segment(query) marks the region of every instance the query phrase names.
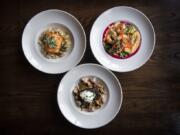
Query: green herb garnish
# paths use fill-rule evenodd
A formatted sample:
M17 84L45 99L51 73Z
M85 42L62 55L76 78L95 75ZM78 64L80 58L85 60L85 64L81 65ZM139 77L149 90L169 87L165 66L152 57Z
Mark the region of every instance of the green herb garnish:
M60 50L64 52L66 51L67 47L66 48L65 44L62 44L61 49Z
M56 42L54 38L52 37L45 36L43 39L43 43L46 44L51 48L55 48L56 46Z

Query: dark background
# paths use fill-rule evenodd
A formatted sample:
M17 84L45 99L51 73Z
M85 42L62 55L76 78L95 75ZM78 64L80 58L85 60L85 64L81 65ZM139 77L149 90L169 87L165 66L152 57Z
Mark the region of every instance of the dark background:
M84 135L108 135L112 134L131 135L173 135L180 134L180 0L161 0L157 1L147 0L122 0L112 1L108 0L100 1L91 0L87 1L80 0L52 1L48 0L38 1L27 1L19 0L13 1L7 0L0 3L0 12L1 16L0 23L0 135L32 135L37 134L58 135L63 134ZM22 51L21 44L22 31L31 17L41 11L49 9L57 9L64 10L74 15L82 23L87 35L87 49L84 57L81 63L98 63L93 56L89 46L89 34L93 23L98 16L104 11L112 7L121 5L131 6L140 10L148 16L154 26L157 40L154 52L150 60L142 67L135 71L127 73L115 73L122 85L124 98L121 110L113 121L106 126L98 129L90 130L81 129L70 124L62 115L57 105L56 96L58 84L64 74L54 75L50 75L40 72L33 68L25 58Z

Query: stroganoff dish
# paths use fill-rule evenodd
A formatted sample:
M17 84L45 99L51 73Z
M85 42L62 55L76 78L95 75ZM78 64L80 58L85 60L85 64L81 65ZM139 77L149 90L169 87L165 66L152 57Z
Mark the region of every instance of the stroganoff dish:
M96 77L91 76L87 76L80 79L78 83L73 90L73 92L74 100L77 106L83 111L89 112L93 112L98 109L102 107L105 103L107 100L107 91L104 82L100 79Z

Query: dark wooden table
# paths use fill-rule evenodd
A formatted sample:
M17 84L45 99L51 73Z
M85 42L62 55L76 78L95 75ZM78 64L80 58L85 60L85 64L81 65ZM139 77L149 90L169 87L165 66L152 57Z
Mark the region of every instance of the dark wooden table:
M0 135L32 135L39 134L58 135L63 134L84 135L107 135L111 134L132 135L152 135L156 134L161 135L173 135L180 134L180 0L161 0L152 2L152 0L122 0L112 1L108 0L100 1L91 0L87 1L79 0L50 1L46 0L40 1L30 1L16 0L14 1L6 0L1 2L0 7L1 18L0 21L0 94ZM41 11L49 9L59 9L67 11L77 17L82 24L87 34L87 49L84 57L81 63L98 63L93 56L89 46L89 35L91 27L97 16L107 9L116 6L121 6L123 5L131 6L140 10L148 16L154 25L157 40L154 52L150 60L142 67L135 71L127 73L115 73L122 85L124 98L121 110L113 121L106 126L98 129L91 130L87 130L76 127L69 123L61 114L57 105L56 96L58 84L64 74L54 75L45 74L34 69L25 58L22 51L21 44L22 31L31 17Z

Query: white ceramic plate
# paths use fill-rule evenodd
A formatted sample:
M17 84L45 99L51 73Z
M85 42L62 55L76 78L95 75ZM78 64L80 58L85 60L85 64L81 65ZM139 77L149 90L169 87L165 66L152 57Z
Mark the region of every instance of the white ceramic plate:
M154 49L155 43L155 34L154 29L150 21L143 13L136 9L130 7L122 6L118 6L120 7L115 7L108 10L102 13L96 20L91 30L90 37L90 43L92 51L97 60L104 66L114 71L121 72L125 72L132 71L140 67L147 62L150 57L151 56ZM108 25L112 23L118 21L128 21L136 25L139 30L141 34L141 44L139 49L137 53L134 55L126 59L118 59L114 58L108 54L106 52L103 47L102 39L104 30L106 29Z
M83 64L74 68L65 75L61 81L58 88L57 97L58 104L61 111L64 116L68 121L77 126L83 128L91 129L93 128L97 128L105 125L111 121L116 116L120 109L122 102L122 98L123 98L121 85L116 77L112 72L105 68L99 65L95 64ZM94 112L85 112L80 110L76 105L74 101L74 96L73 98L72 92L74 88L77 84L80 79L81 78L85 76L94 76L99 78L104 81L108 89L108 100L104 106L104 107L99 109Z
M53 9L55 10L48 10L41 12L36 15L29 21L24 30L22 38L22 45L23 51L28 61L37 69L43 72L53 74L66 72L78 64L83 56L86 48L86 38L85 33L82 26L76 18L70 14L64 11ZM72 40L73 46L71 50L67 55L57 59L48 59L44 57L40 51L40 47L38 43L38 41L39 37L42 32L51 27L56 27L64 29L66 31L68 31L71 36Z

